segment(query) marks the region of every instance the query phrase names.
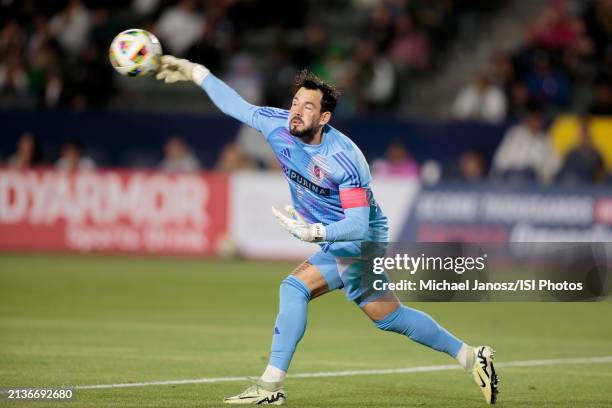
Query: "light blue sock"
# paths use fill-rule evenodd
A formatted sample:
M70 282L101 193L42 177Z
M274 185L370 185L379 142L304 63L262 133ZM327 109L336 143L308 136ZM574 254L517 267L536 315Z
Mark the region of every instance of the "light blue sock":
M308 303L310 299L310 292L306 285L296 277L291 275L284 279L280 286L280 294L279 311L276 320L272 342L270 359L268 364L286 372L289 366L297 345L303 336L306 327Z
M405 335L414 341L439 351L447 353L454 358L457 354L462 346L463 342L458 339L442 327L426 313L402 305L383 319L374 321L375 325L382 330L395 332Z

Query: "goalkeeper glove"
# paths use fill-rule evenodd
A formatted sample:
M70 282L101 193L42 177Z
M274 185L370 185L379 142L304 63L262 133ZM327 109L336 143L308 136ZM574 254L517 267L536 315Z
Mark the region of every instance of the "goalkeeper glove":
M156 77L159 80L164 80L165 83L173 83L183 81L192 81L200 86L205 78L210 72L207 68L199 64L193 63L186 59L180 59L170 55L165 55L161 57L161 65Z
M272 211L279 223L284 228L297 238L303 241L310 242L320 242L325 240L326 236L325 226L321 223L309 224L306 221L291 205L286 205L285 210L289 216L286 215L277 210L276 208L272 207Z

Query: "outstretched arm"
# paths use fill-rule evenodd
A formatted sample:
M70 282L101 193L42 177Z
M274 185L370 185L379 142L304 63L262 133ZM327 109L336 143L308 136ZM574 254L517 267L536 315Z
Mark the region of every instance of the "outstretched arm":
M242 98L238 93L224 82L212 74L208 74L204 79L201 84L202 89L206 92L214 104L224 113L252 127L256 127L253 120L255 112L259 107L249 103Z
M224 113L246 124L259 130L254 121L255 112L259 107L251 104L246 101L235 91L225 83L212 74L207 68L202 65L190 62L189 60L181 59L168 55L161 56L161 66L159 71L156 76L158 80L164 80L165 83L171 83L183 81L192 81L202 88L208 95L214 104Z

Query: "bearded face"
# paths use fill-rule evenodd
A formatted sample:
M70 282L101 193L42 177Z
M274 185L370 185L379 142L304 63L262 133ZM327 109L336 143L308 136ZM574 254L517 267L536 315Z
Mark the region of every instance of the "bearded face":
M307 89L302 87L295 94L290 111L290 120L289 129L291 134L299 138L306 143L310 143L321 128L327 123L328 119L324 117L324 113L321 113L321 104L322 94L320 90L315 90Z

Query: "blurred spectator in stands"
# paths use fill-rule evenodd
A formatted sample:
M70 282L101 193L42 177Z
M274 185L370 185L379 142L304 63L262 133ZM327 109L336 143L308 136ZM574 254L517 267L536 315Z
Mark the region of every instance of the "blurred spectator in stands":
M443 174L443 166L436 160L431 159L424 161L420 168L420 181L425 185L432 186L437 184L441 181Z
M334 84L340 84L348 74L353 65L353 61L348 56L348 51L342 42L334 42L328 46L328 51L323 60L316 73L316 75Z
M594 99L589 109L589 113L592 115L612 115L612 86L609 82L605 80L601 80L595 85L594 94Z
M167 8L161 15L156 27L156 33L159 35L162 42L172 54L179 56L183 56L187 51L197 40L201 34L205 24L203 15L198 12L197 7L197 2L194 0L179 0L175 6Z
M590 77L595 69L592 65L592 60L595 53L595 44L588 36L585 20L579 17L572 18L572 26L575 34L573 41L566 46L561 50L562 54L563 64L572 79L577 80Z
M110 11L99 4L92 12L92 25L90 33L90 43L95 46L100 50L106 50L116 34L124 28L117 19L114 19Z
M479 182L483 180L485 175L485 159L482 153L476 150L470 149L461 154L459 161L459 171L461 180L466 182L473 183Z
M244 53L237 53L230 59L229 70L226 80L227 84L246 100L251 103L257 105L261 104L263 97L263 78L259 72L254 59L251 55Z
M506 98L501 88L493 83L487 73L481 73L475 83L468 85L461 90L455 99L452 110L455 118L462 120L470 120L481 121L491 123L500 123L505 119L507 112L507 103Z
M201 165L199 160L188 145L186 143L184 139L178 136L173 136L166 141L164 152L164 158L159 165L160 169L167 172L194 172L201 169Z
M47 108L54 108L58 106L60 102L64 87L64 83L59 66L51 66L49 70L46 73L46 81L42 96L44 101L44 106Z
M295 49L293 54L293 58L299 69L310 68L314 73L318 72L318 68L323 62L324 57L327 50L327 45L329 41L328 33L325 27L320 23L314 22L306 27L304 43Z
M569 7L569 2L566 0L550 0L548 7L545 7L542 13L535 21L530 28L529 33L531 40L536 46L550 50L557 50L565 48L571 45L576 40L577 34L575 25Z
M21 57L21 50L11 50L7 56L0 60L0 94L7 94L21 96L27 95L28 91L28 81L26 68Z
M406 14L397 19L395 27L396 31L394 39L390 47L391 58L397 66L408 71L414 71L418 72L427 69L430 65L430 44L427 35L416 26L414 20L410 15Z
M528 111L529 97L529 91L526 85L523 82L517 81L511 85L510 90L510 98L509 103L508 118L511 120L516 120L522 118L526 115Z
M507 52L499 51L494 56L491 63L491 81L493 82L503 90L507 98L510 97L512 85L516 79L515 71L511 55Z
M471 39L471 45L478 40L480 21L480 16L487 7L489 2L478 0L452 2L446 1L429 1L417 0L407 1L401 0L396 2L398 6L403 5L414 17L416 22L426 33L429 38L432 50L432 54L445 51L447 41L455 33L455 29L462 25L464 21L472 26L470 32L475 36L470 36L468 32L463 31L461 35ZM472 12L468 11L467 7L472 7ZM456 23L452 21L453 17L457 20Z
M26 48L28 61L34 59L40 51L42 49L55 41L51 33L48 19L44 16L35 16L33 23L33 31L29 37Z
M579 125L579 136L578 145L568 152L558 176L558 180L565 184L579 184L601 182L605 180L605 168L603 159L600 153L594 145L592 139L589 120L586 118L582 118Z
M226 172L231 172L239 170L251 169L255 169L256 165L249 159L239 143L233 142L224 147L219 157L215 166L215 171Z
M443 176L445 179L470 183L477 183L484 180L486 171L486 160L483 154L479 151L475 149L470 149L463 151L457 160L451 163L447 163L444 167Z
M273 47L270 61L271 65L264 73L265 78L264 81L265 87L264 91L265 99L266 106L287 107L293 96L293 84L295 76L298 72L297 68L290 59L287 47L282 44L278 44Z
M26 33L20 26L16 19L11 19L2 27L0 27L0 95L8 95L13 98L22 98L27 95L28 89L28 85L27 70L23 54L26 42ZM13 99L8 101L15 102Z
M53 108L57 107L60 101L60 97L63 93L64 83L61 73L60 46L50 32L49 21L45 16L38 15L34 20L34 30L28 41L27 48L27 57L29 64L29 86L30 92L36 100L36 105L40 108Z
M388 49L393 39L395 30L393 19L387 4L380 2L371 12L371 16L365 29L366 37L375 44L377 52L386 52Z
M95 45L91 44L80 56L77 62L70 73L71 80L66 88L66 95L67 103L72 109L79 110L83 110L89 108L100 108L104 107L112 91L112 71L109 69L107 61L103 59L103 56Z
M71 171L80 170L90 170L95 169L96 165L92 158L84 155L82 144L77 140L69 140L62 145L60 157L56 163L58 169Z
M158 9L160 5L160 0L132 0L131 9L139 16L147 18L153 15Z
M50 21L50 29L52 34L56 37L63 49L72 58L76 58L79 52L85 48L89 39L89 32L91 25L91 16L89 11L82 0L70 0L64 9L52 17Z
M612 42L612 0L597 0L587 3L587 9L584 16L589 37L593 40L597 54L597 58L601 59L607 48Z
M26 38L26 34L22 28L20 27L19 22L15 19L11 19L1 28L0 33L0 58L11 50L22 50L24 46Z
M385 154L385 158L374 160L372 166L374 175L393 176L407 176L418 177L419 173L419 165L412 157L402 141L398 139L392 142L387 148Z
M362 110L376 110L387 109L391 107L396 95L397 87L397 81L395 69L389 60L383 54L376 54L376 49L374 45L371 41L362 41L358 46L354 57L356 70L357 70L354 86L359 88L358 92L359 94L358 109ZM347 67L346 75L350 75L351 67Z
M15 153L9 157L6 163L8 167L16 169L26 169L34 166L41 165L45 163L43 152L40 143L34 135L30 132L23 132L18 140Z
M201 32L197 41L187 50L186 58L194 62L204 65L212 72L219 72L221 68L222 56L220 48L216 44L214 36L214 24L204 24L201 29Z
M542 52L539 52L534 55L533 61L533 69L527 76L526 83L530 93L530 97L543 104L548 105L554 105L558 107L566 106L569 99L570 85L567 75L560 69L553 66L548 55Z
M550 139L544 128L544 118L539 104L530 103L529 111L525 118L518 124L509 129L494 154L492 170L492 176L497 179L514 183L526 183L538 181L542 183L549 183L559 168L559 159Z

